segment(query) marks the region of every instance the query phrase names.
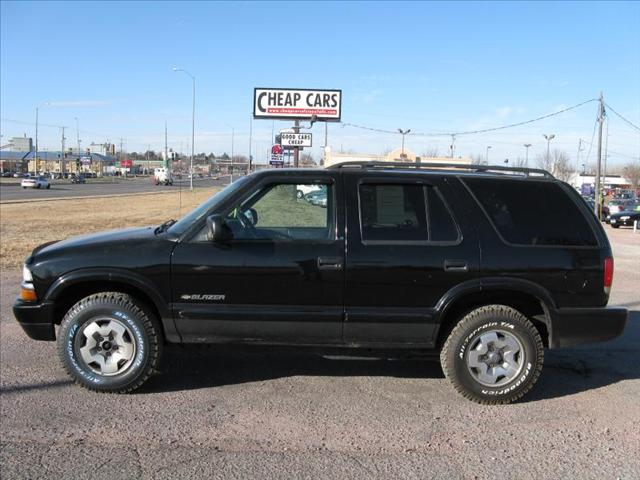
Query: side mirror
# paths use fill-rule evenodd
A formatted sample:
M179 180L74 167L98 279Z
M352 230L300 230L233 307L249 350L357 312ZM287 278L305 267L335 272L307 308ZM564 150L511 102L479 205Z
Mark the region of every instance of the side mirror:
M209 240L215 242L222 242L228 240L232 238L232 232L226 224L224 220L220 215L215 214L207 217L208 237Z

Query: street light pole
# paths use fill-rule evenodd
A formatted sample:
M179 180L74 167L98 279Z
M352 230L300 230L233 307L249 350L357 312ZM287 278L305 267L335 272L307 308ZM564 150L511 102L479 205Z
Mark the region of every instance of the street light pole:
M192 81L192 136L191 147L190 170L190 190L193 190L193 166L194 156L195 122L195 109L196 87L196 81L195 76L190 73L184 69L174 67L173 70L175 72L182 72L191 77Z
M489 150L493 147L489 145L489 146L486 147L486 152L485 159L487 163L488 166L489 162Z
M230 180L231 184L233 182L234 162L233 158L234 156L234 137L235 131L234 127L230 125L225 123L225 125L231 129L232 136L231 137L231 161L230 165L231 171L231 176Z
M50 105L50 102L46 102L37 106L36 107L36 114L35 137L35 149L34 156L35 172L37 175L38 167L38 128L39 112L39 108L42 106L46 106Z
M548 134L550 135L544 134L543 136L547 141L547 162L550 158L550 141L555 138L555 134Z
M404 151L405 137L409 132L410 134L411 129L407 129L403 131L402 129L398 128L398 132L402 135L402 142L401 159L404 159L405 155Z
M525 164L528 168L528 154L529 148L533 145L531 144L524 144L524 145L526 149L525 160Z

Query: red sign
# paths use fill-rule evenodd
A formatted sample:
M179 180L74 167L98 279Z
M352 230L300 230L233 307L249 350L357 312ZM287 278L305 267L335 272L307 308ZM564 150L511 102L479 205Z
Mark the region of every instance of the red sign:
M274 144L272 147L271 152L272 154L277 155L281 155L283 152L283 148L282 146L278 144Z
M120 163L122 168L131 168L133 165L133 161L131 160L122 160Z

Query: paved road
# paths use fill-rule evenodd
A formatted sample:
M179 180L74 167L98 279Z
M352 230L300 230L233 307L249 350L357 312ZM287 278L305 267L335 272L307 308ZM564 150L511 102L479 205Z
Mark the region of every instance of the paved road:
M227 348L169 348L161 372L138 394L119 396L90 393L72 385L57 362L55 344L28 340L12 318L10 308L19 280L19 271L2 271L0 326L1 404L0 473L3 478L63 477L104 479L135 478L338 478L342 479L381 478L519 478L640 479L640 292L640 235L611 230L617 266L611 303L625 305L634 311L624 336L610 343L549 352L539 384L524 401L511 406L489 407L476 405L457 396L444 378L437 363L420 360L377 361L337 359L272 350L243 353Z
M148 178L138 178L127 180L117 180L112 183L107 181L98 183L72 184L68 181L56 181L52 184L50 189L22 189L18 184L0 184L0 201L26 200L59 198L79 196L85 197L118 194L128 194L146 192L157 192L189 187L188 178L175 182L173 186L157 186ZM228 177L223 177L217 180L206 178L194 180L194 186L199 187L207 187L221 185L228 182Z

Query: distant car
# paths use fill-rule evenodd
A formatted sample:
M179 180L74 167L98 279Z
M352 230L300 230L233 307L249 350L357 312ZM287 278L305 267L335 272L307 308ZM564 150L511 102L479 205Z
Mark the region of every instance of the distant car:
M327 195L326 190L316 190L304 195L304 199L314 206L319 206L327 209Z
M79 175L72 177L71 182L73 184L85 184L86 182L86 178L82 175Z
M17 172L13 174L13 178L22 178L23 176L23 174L19 172Z
M635 209L637 205L637 202L630 200L611 200L608 204L608 210L606 218L606 222L610 224L610 217L614 214L620 213L626 211L630 211Z
M297 189L296 194L298 199L302 199L308 194L312 192L317 191L321 189L321 185L308 184L310 185L297 185Z
M21 183L21 188L34 188L39 189L44 188L49 189L50 185L49 181L43 176L38 176L36 177L24 178Z
M3 172L2 175L3 178L8 178L13 176L12 172Z
M640 224L640 210L630 210L612 214L609 219L609 224L614 228L618 228L621 226L633 226L635 221L638 221Z

